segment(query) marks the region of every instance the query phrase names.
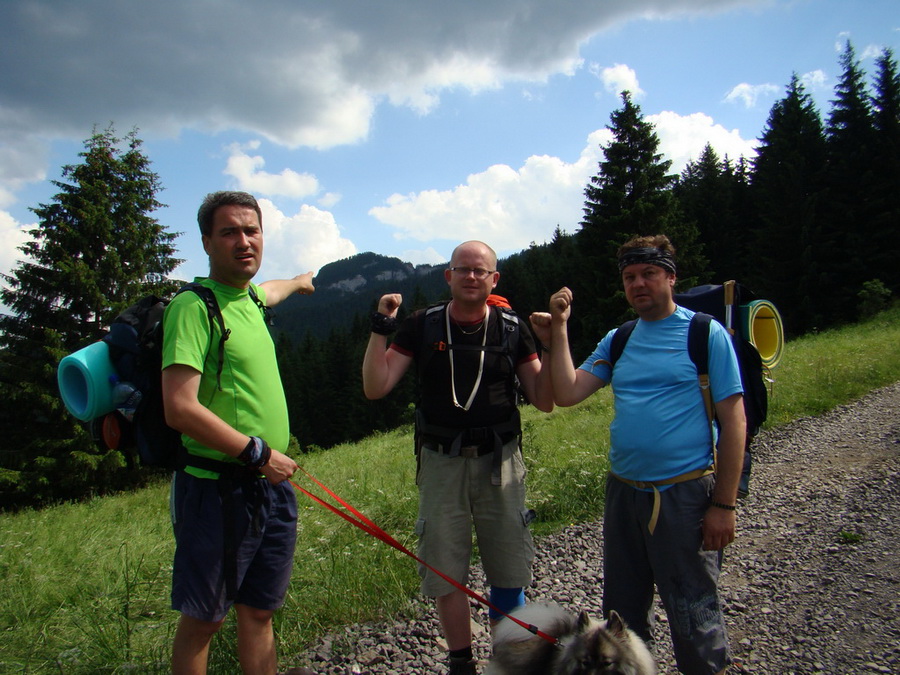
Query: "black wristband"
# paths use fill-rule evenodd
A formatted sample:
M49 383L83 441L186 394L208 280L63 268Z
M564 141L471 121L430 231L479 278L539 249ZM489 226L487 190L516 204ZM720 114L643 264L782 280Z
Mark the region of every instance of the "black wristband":
M263 439L259 437L251 436L247 445L241 453L236 457L240 462L249 468L258 469L266 465L271 457L271 449Z
M711 501L711 506L725 510L732 511L736 511L736 505L729 505L725 504L715 501Z
M262 443L262 451L260 459L256 465L252 468L260 469L268 464L270 459L272 450L265 441L266 440L261 439Z
M395 317L390 317L375 311L371 316L371 332L381 335L388 335L396 331L398 326L398 319Z

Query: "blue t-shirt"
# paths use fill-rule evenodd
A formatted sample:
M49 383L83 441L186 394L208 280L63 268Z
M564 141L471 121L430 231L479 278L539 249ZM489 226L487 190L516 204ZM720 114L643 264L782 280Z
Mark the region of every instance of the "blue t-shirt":
M608 364L611 342L615 329L608 333L580 368L611 384L614 392L615 416L610 428L611 437L610 460L612 473L631 480L658 481L710 466L712 462L712 444L709 425L697 377L697 371L687 352L688 327L694 312L677 306L676 311L670 316L658 321L639 320L613 372ZM730 336L720 323L711 321L709 340L709 369L713 401L717 402L742 391L739 369Z

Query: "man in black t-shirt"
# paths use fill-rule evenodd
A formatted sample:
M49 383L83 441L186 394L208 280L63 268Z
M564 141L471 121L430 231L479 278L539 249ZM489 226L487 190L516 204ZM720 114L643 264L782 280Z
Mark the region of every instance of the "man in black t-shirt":
M506 613L524 602L523 588L530 584L534 551L524 502L525 490L516 395L516 377L528 401L547 413L554 408L548 368L542 369L530 331L521 319L489 305L488 299L500 278L495 251L482 242L470 241L456 247L445 275L452 299L446 305L416 312L399 325L399 332L389 348L386 337L397 325L396 315L403 298L397 293L381 297L363 364L364 391L368 399L378 399L388 394L415 361L420 392L416 410L417 428L419 515L416 528L419 539L419 558L462 584L467 583L473 523L493 604ZM468 600L465 593L421 565L422 593L434 598L450 654L450 675L474 673ZM506 330L517 336L513 345L504 336ZM439 334L437 343L429 338Z

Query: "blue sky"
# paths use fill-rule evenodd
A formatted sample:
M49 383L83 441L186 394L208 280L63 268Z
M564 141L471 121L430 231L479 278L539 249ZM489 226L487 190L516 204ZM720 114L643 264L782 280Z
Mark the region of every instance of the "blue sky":
M28 208L51 200L62 164L73 163L92 129L113 123L121 136L135 126L164 188L158 198L168 206L154 214L170 230L184 233L178 240L181 279L204 274L208 269L194 221L197 207L207 191L242 188L255 194L263 203L266 252L259 280L294 275L367 250L418 263L444 262L455 244L474 237L490 243L502 256L548 240L557 226L570 233L578 229L587 181L597 171L611 111L621 106L619 91L629 89L661 139L661 149L678 172L710 142L720 155L751 157L770 110L796 71L825 116L840 72L838 53L849 38L871 81L876 54L888 46L900 57L900 4L892 0L390 0L264 0L4 0L0 10L0 272L10 272L35 218Z

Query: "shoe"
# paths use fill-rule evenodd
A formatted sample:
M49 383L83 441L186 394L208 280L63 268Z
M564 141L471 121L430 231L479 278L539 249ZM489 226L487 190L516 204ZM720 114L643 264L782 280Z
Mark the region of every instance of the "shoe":
M477 675L476 666L476 662L473 660L465 658L458 658L450 657L449 661L450 667L447 675Z

